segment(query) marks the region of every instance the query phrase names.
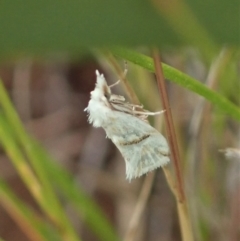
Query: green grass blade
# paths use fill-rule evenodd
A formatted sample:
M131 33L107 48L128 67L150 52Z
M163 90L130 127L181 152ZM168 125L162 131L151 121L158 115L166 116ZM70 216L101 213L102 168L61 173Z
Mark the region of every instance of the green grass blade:
M51 177L51 181L55 184L58 189L74 206L77 211L96 234L100 240L105 241L110 241L114 240L115 241L119 240L117 235L112 226L106 218L101 210L83 191L75 182L73 178L64 170L60 166L56 165L54 161L51 157L37 142L33 141L35 150L38 154L38 156L41 156L41 160L44 164L48 171Z
M62 236L66 237L65 240L71 239L76 241L80 240L75 233L63 210L60 206L56 208L55 204L52 202L50 202L48 197L44 191L43 185L40 184L36 177L33 173L22 152L21 153L21 148L17 144L12 135L12 129L4 115L1 112L0 117L0 140L6 152L9 157L23 180L28 188L35 198L35 199L47 216L48 216L52 219L54 223L58 228L61 227ZM58 222L54 221L58 218L63 218ZM28 141L28 145L32 148L32 144ZM39 163L41 160L39 157Z
M43 210L52 220L62 233L65 240L73 240L80 241L78 237L66 215L55 193L46 170L34 149L30 138L22 125L20 120L12 105L10 100L1 81L0 84L0 101L3 113L0 117L0 138L7 153L17 169L19 173ZM31 167L29 165L24 157L25 154L32 165ZM35 176L31 170L32 167L35 172ZM25 151L24 155L22 152L22 147ZM17 140L21 147L17 144Z
M240 121L240 108L218 93L208 88L193 78L170 66L163 63L162 65L164 73L165 78L191 91L203 97L224 112L236 120ZM154 64L152 58L134 51L124 48L119 47L111 48L111 52L115 55L147 69L152 72L154 72Z
M4 115L0 115L0 129L4 133L0 134L0 139L2 135L2 141L5 145L6 150L10 156L12 149L17 150L17 146L13 140L13 137L9 137L11 129L16 131L15 137L24 149L27 155L33 163L33 167L37 174L40 172L45 172L44 175L40 174L41 178L39 178L45 185L51 184L49 190L53 189L52 185L55 184L58 188L75 206L77 211L81 214L92 229L98 235L101 240L109 241L114 240L118 240L118 237L113 228L104 216L104 215L94 202L83 193L76 185L70 176L60 168L54 164L52 158L42 149L38 143L28 136L21 123L18 116L13 107L2 84L0 82L0 101L2 104L3 109L6 119ZM54 207L52 203L47 211L55 213L60 210L54 210ZM61 214L56 213L55 218L61 219ZM13 157L15 161L19 158ZM19 152L12 152L20 155ZM36 167L35 165L41 165L40 167ZM44 179L47 178L47 184ZM5 142L10 139L8 143Z
M60 237L56 234L58 233L46 223L46 220L43 220L23 203L14 195L8 186L4 181L0 179L0 202L1 204L9 214L12 218L19 226L25 234L30 240L35 241L49 241L47 240L55 241L59 241Z
M10 126L9 126L7 121L2 112L0 115L0 137L1 143L16 169L23 180L41 207L45 207L45 200L41 185L36 177L33 173L19 147L16 143L13 137L8 130L11 130Z

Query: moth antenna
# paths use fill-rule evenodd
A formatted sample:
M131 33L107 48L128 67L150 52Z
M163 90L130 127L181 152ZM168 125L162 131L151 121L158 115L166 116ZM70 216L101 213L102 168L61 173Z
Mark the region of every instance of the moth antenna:
M111 88L119 84L120 82L120 80L119 80L113 84L107 87Z
M124 61L124 68L123 79L127 77L126 76L128 71L127 65L127 61ZM111 88L119 84L121 80L119 80L113 84L107 87Z

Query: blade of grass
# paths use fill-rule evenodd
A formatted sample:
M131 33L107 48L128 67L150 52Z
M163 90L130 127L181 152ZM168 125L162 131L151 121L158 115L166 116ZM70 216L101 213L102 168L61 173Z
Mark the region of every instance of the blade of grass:
M61 168L54 164L54 161L38 143L26 133L17 114L14 109L10 101L2 84L0 82L0 101L3 105L3 109L7 117L6 126L3 130L16 130L17 132L16 137L26 151L26 155L30 155L32 161L37 162L34 166L39 165L40 166L35 168L36 172L46 172L43 174L41 174L41 180L46 178L48 180L43 180L44 183L49 182L45 185L50 185L49 190L53 192L53 185L56 185L59 190L74 204L76 208L79 213L85 216L86 221L99 237L103 240L108 241L115 240L119 240L117 235L110 224L104 216L104 215L94 202L83 193L80 189L74 182L70 176ZM49 206L48 212L54 211L53 204ZM61 218L61 214L56 213L54 218ZM11 146L5 146L9 148L9 152L11 152ZM56 210L57 213L60 210ZM74 239L68 239L71 240L76 240ZM0 126L1 128L1 121Z
M23 203L14 195L8 186L4 181L0 179L0 202L1 204L12 218L19 226L28 238L33 241L47 241L49 240L54 241L59 241L60 237L57 234L56 230L54 230L47 224L46 220L43 220Z
M32 172L31 175L33 175L36 180L35 182L39 183L37 188L32 188L31 191L40 190L42 202L47 201L48 205L44 208L48 209L49 205L55 207L53 199L57 199L53 195L53 191L49 183L48 179L45 175L46 173L42 167L38 157L35 154L31 147L31 142L28 137L25 130L21 123L17 114L14 109L1 81L0 83L0 100L1 106L6 117L1 116L1 120L3 123L3 125L9 125L4 128L2 126L2 130L3 142L5 137L8 137L10 143L6 143L6 150L10 145L14 146L15 152L20 156L21 150L20 146L15 143L15 141L19 140L19 144L23 147L26 152L27 156L33 165L34 171L35 169L36 174L33 174L30 167L28 163L25 158L21 158L20 160L11 156L11 160L15 161L16 159L15 166L23 175L22 177L26 180L24 181L29 185L28 180L24 177L24 173L17 164L24 165L26 169L30 170L28 173ZM54 222L58 223L59 216L55 215L54 209L50 213L50 217ZM14 153L9 150L9 155L14 155ZM10 131L11 130L11 135L10 136ZM9 133L6 131L9 130Z
M51 181L55 184L57 188L74 206L77 211L91 228L98 236L100 240L106 241L110 241L114 240L115 241L119 240L119 239L111 224L109 222L101 210L83 191L80 186L77 185L72 177L64 169L57 165L55 163L51 156L35 141L32 141L33 147L38 154L41 158L41 160L48 171L51 177Z
M8 130L7 133L0 134L0 138L2 137L5 146L9 152L9 155L14 155L19 154L19 156L12 156L12 161L17 161L21 160L21 162L17 164L17 168L23 166L27 169L29 168L21 155L21 152L15 142L13 142L13 138L18 138L19 142L28 150L27 155L31 151L30 155L35 159L33 161L39 162L38 165L42 165L37 170L43 172L47 179L51 181L51 189L53 193L53 184L63 193L65 197L75 205L77 211L83 216L85 216L86 221L101 239L107 241L118 240L118 236L104 215L94 202L83 193L76 185L68 173L54 163L54 161L38 143L26 133L8 97L5 93L4 86L0 83L0 100L8 117L7 121L2 114L0 117L0 130L4 131ZM57 212L56 207L49 203L47 198L46 203L47 207L44 206L44 209L47 208L46 212L51 214ZM19 134L15 137L10 136L16 128ZM15 122L8 122L10 118L14 118ZM19 170L22 174L24 179L25 173L20 170ZM33 185L34 182L30 182L29 185ZM24 135L24 137L20 137L19 135ZM5 141L9 139L9 143ZM68 240L74 240L73 238ZM55 216L57 219L58 215Z
M117 234L114 232L112 227L106 219L101 211L91 199L86 196L74 182L74 181L66 172L56 165L55 166L54 161L33 139L31 145L37 154L39 158L51 176L51 181L64 195L67 199L73 203L76 209L84 218L89 225L99 237L102 240L109 241L114 240L118 240ZM3 123L0 117L0 126L6 127L1 123ZM12 145L9 146L13 151Z
M27 163L24 156L20 150L18 145L14 141L12 136L7 131L11 129L7 123L7 122L2 113L0 115L0 139L3 146L5 150L19 174L39 204L43 208L43 210L46 205L44 196L41 185Z
M171 27L177 34L180 37L191 46L197 46L198 48L205 58L207 60L211 59L215 54L218 50L218 46L211 38L211 34L207 32L205 27L201 25L196 16L192 11L188 4L184 1L180 0L172 0L171 2L167 2L162 0L151 0L151 2L157 10L161 16L163 16L168 23Z
M8 130L12 130L10 125L9 125L8 121L3 114L0 114L0 139L3 146L5 150L18 172L28 188L35 198L35 199L42 209L47 216L52 220L53 220L55 225L59 228L61 227L61 233L62 237L65 237L64 240L69 240L69 239L78 241L79 239L73 229L69 221L64 213L64 210L59 207L57 210L53 202L50 202L48 197L44 191L43 187L38 181L36 177L32 171L23 154L19 146L14 139L12 135L12 131L9 132ZM58 218L64 218L59 222L55 221ZM39 158L40 162L42 160Z
M49 179L48 173L45 168L42 164L41 160L38 156L34 149L30 138L24 129L18 116L13 107L4 87L2 82L0 80L0 101L2 109L5 115L1 115L1 122L0 129L1 139L6 151L10 157L21 176L30 190L33 194L37 201L43 209L47 216L49 216L62 233L62 237L64 237L64 240L74 240L79 241L79 239L64 211L60 204L58 199L55 193L52 185ZM17 140L23 148L28 159L30 161L35 172L35 176L33 173L29 165L21 152L21 148L17 144L15 140ZM37 180L36 175L39 179L37 188L32 186L31 182L33 179L36 186ZM28 171L28 175L26 177L26 170ZM14 133L15 137L12 137ZM30 176L31 180L28 180ZM42 196L36 196L40 194Z
M208 88L202 84L198 81L191 77L174 68L162 63L163 72L166 79L167 79L203 97L210 102L227 114L236 120L240 121L240 108L218 93ZM154 72L154 64L152 58L134 51L125 48L119 47L113 47L109 50L115 55L126 60L136 64L143 67L152 72Z

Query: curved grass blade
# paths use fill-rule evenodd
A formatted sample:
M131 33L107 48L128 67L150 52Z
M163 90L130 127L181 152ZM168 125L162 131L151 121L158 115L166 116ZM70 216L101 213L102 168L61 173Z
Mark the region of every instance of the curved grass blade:
M44 220L32 210L28 207L21 201L15 195L4 181L0 179L0 203L12 218L18 225L29 239L33 241L46 241L50 240L53 241L57 241L61 240L56 231Z
M184 73L166 64L162 64L164 75L165 78L203 97L210 102L227 114L236 120L240 121L240 108L238 107L223 96L216 92L208 88L204 85L198 81ZM112 53L117 56L133 63L145 68L153 73L155 71L153 62L152 58L134 51L125 48L119 47L114 47L110 49Z
M2 109L2 113L0 115L0 139L6 152L10 158L21 177L46 215L49 217L58 228L61 235L66 241L68 240L79 241L80 239L77 235L64 210L55 192L45 168L42 164L41 160L32 146L31 139L25 130L17 114L14 109L3 85L0 81L0 101Z
M118 237L113 228L102 212L95 203L80 190L71 178L69 174L55 164L54 161L38 143L26 133L16 112L13 107L9 98L7 95L2 83L0 83L0 99L6 119L5 125L3 115L0 115L0 128L2 119L3 126L2 131L9 130L9 132L5 133L1 141L14 130L16 131L15 136L16 139L24 149L27 156L33 164L33 168L40 178L39 178L44 184L49 186L46 193L52 191L54 195L54 185L73 203L80 215L84 216L84 219L99 237L102 240L107 241L118 240ZM51 210L57 215L54 217L61 219L62 213L58 214L59 209L54 210L54 207L52 203L48 209L49 213ZM12 146L6 143L6 148L12 149L13 145ZM57 197L51 196L52 202L56 202L52 199ZM61 213L64 210L60 210Z

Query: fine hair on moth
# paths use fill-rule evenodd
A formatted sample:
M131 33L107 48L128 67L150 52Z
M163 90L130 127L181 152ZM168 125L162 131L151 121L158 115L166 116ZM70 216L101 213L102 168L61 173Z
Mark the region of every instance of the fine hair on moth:
M123 96L113 94L111 90L113 86L119 84L120 80L113 84L108 86L103 74L100 74L98 70L96 70L96 77L97 77L95 89L91 93L90 100L85 110L88 114L88 121L95 127L102 127L105 131L107 136L114 143L121 153L126 163L126 179L130 180L141 176L157 168L165 165L170 161L169 154L169 147L164 136L161 134L147 122L148 116L154 116L162 113L165 111L153 112L144 109L142 105L137 105L126 102ZM124 75L128 72L125 68Z

